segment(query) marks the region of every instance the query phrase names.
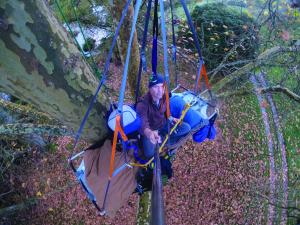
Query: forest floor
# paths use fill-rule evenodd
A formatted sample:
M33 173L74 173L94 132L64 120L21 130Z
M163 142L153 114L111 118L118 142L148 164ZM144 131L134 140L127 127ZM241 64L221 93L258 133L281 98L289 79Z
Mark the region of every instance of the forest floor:
M266 137L261 111L262 104L270 112L268 102L259 103L255 94L241 96L235 96L219 103L220 115L216 122L217 136L215 140L198 144L188 140L186 144L178 150L173 166L174 175L164 188L165 215L167 224L265 224L268 220L269 181L270 167L268 149L268 137ZM134 193L114 218L100 217L82 189L69 167L67 162L72 146L72 137L56 138L55 144L46 152L35 150L29 152L27 156L20 160L10 175L9 183L14 188L12 193L1 199L5 204L5 199L9 199L8 205L15 205L10 212L14 212L16 207L25 208L9 216L1 217L0 224L116 224L135 224L139 197ZM297 157L300 153L298 148L300 144L292 133L299 128L291 122L295 119L285 118L285 127L283 134L285 140L289 140L287 145L289 165L296 165L292 168L297 172L300 167ZM281 153L274 158L276 173L281 169ZM112 78L113 89L119 87L120 79ZM299 199L299 192L289 194L289 200L294 198ZM274 99L277 104L281 103L280 95ZM282 200L281 192L276 192L275 196ZM281 213L281 209L276 209L276 216ZM281 120L283 113L279 109L279 116ZM277 216L274 220L281 222L281 218ZM271 124L271 132L274 132L274 128ZM294 175L289 172L289 178ZM87 147L86 143L80 144ZM22 202L26 204L17 205ZM5 214L9 215L10 211ZM300 118L298 114L296 118Z
M230 135L230 129L224 122L233 115L228 115L225 105L222 105L220 118L217 122L218 135L214 141L207 141L201 144L193 143L190 139L178 152L173 165L174 176L164 188L166 217L167 224L243 224L247 223L260 224L263 218L262 211L262 204L258 204L260 200L253 197L253 187L264 182L264 162L255 158L258 153L256 147L251 145L244 139L242 130L238 139ZM10 218L2 218L5 224L135 224L137 211L138 195L132 195L127 203L117 214L114 218L104 218L98 216L94 207L89 201L83 190L77 182L67 163L67 157L69 156L72 139L67 137L57 139L57 147L51 152L43 152L33 151L26 162L21 162L19 170L11 177L11 181L22 198L36 199L37 203Z

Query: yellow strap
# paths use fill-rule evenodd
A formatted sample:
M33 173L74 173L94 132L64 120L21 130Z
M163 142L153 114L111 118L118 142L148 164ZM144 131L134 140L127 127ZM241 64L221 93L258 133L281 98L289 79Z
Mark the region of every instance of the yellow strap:
M181 116L174 126L173 127L170 132L170 136L177 127L180 123L182 123L183 120L187 112L191 106L189 105L191 104L186 103L181 115ZM131 166L142 167L147 167L154 159L154 157L152 157L148 162L144 164L136 163L130 163ZM169 137L169 135L167 134L162 144L159 149L159 153L161 153L163 149L163 148L167 141Z

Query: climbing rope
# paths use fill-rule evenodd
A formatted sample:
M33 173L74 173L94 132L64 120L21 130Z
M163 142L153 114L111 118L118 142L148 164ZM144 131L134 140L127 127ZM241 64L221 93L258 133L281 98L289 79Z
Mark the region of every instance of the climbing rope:
M74 14L79 28L82 35L85 43L87 43L87 40L84 33L79 19L77 15L77 8L74 3L75 0L71 0L72 8ZM100 78L100 72L98 67L93 56L94 55L92 55L90 50L87 51L90 56L91 56L92 62L92 68L93 68L95 73L98 78ZM84 51L83 48L82 50Z

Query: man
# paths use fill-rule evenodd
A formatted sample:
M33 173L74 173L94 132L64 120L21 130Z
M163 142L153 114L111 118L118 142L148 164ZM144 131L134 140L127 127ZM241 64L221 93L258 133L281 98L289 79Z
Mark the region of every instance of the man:
M152 76L149 82L149 90L142 98L138 103L136 109L137 112L141 118L142 124L140 131L142 138L144 152L145 158L150 158L154 156L155 150L155 145L162 142L162 138L168 133L168 126L167 119L165 114L166 110L166 104L164 92L165 92L164 85L163 86L164 80L161 74L157 74L156 76ZM190 128L189 124L183 122L172 134L170 138L171 146L175 143L182 137L186 136L189 132L191 128ZM179 119L171 117L169 118L170 122L174 125Z

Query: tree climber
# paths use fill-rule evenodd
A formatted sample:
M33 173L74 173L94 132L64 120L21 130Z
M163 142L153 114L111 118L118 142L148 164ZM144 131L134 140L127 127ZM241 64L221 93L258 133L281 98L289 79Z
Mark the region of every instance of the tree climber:
M161 74L156 74L158 75L151 76L148 87L149 87L149 91L143 96L137 104L136 110L142 121L142 125L140 131L142 141L143 145L144 155L147 159L153 157L155 149L155 145L162 142L162 137L168 134L168 126L166 114L166 109L167 105L165 96L164 79ZM170 136L170 144L173 148L178 146L189 133L191 129L189 124L182 122ZM178 119L170 116L169 120L172 126L180 119Z

